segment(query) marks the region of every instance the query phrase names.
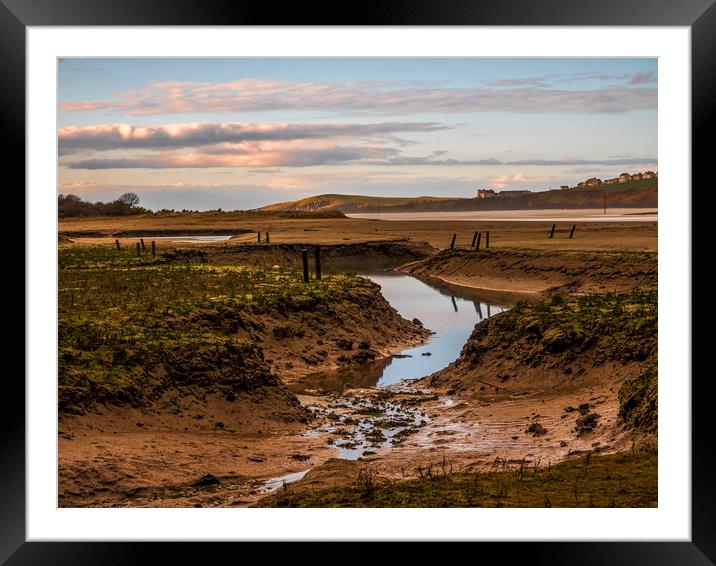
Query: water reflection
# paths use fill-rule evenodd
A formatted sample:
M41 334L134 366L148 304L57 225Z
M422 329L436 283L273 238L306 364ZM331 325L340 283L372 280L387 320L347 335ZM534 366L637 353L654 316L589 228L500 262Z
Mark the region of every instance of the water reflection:
M437 285L397 272L359 273L381 286L382 294L397 311L406 319L418 318L426 327L435 332L424 345L404 350L394 357L345 368L331 372L321 372L308 376L301 385L294 388L296 392L308 389L321 389L340 392L344 389L391 385L403 380L423 377L443 368L456 359L477 322L507 309L508 307L481 300L475 295L475 291L447 285Z

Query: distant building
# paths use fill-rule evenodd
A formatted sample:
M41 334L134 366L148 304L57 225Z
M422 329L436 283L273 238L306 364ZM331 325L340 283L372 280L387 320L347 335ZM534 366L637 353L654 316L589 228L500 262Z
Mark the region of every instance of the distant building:
M585 182L579 182L577 185L578 188L583 188L585 186Z
M604 181L604 184L615 184L619 182L619 178L612 178Z
M636 174L632 175L632 181L638 180L642 180L643 177L641 173L634 173Z
M568 190L570 187L567 185L561 185L560 188L560 190Z
M597 178L590 178L584 182L586 187L587 186L597 186L602 184L602 180Z
M619 183L624 183L630 181L631 181L632 177L629 173L623 173L619 175L618 180L619 178Z
M484 198L488 198L496 196L496 192L492 189L479 189L477 192L477 198L483 199Z
M652 171L645 171L642 175L642 179L654 179L656 176L656 174Z

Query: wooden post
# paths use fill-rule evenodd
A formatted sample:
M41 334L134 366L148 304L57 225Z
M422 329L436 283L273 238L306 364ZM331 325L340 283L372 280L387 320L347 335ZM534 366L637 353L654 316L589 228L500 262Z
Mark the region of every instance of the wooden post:
M156 256L156 243L157 242L153 241L151 243L152 256Z
M260 230L257 234L257 239L258 243L261 243L261 234Z
M301 250L302 255L303 271L303 276L304 282L309 282L308 258L308 253L306 249Z
M270 235L268 231L266 233L266 237L265 241L266 243L270 243Z
M575 226L574 224L571 230L569 235L569 239L572 239L574 233L576 228L576 224Z
M316 244L315 249L315 253L316 275L316 279L319 280L321 279L321 265L320 250L320 246Z
M140 238L141 248L143 250L145 250L146 249L144 240L142 239L144 238Z
M138 241L136 244L136 249L137 257L141 257L141 249L140 244Z
M475 232L472 240L471 247L472 248L476 247L475 246L478 235L478 232Z
M556 226L556 224L553 224L551 230L549 237L550 239L553 238Z
M483 233L479 232L477 233L476 250L479 250L482 234Z
M458 309L456 301L454 296L451 296L451 298L455 313L456 312L458 312Z
M602 213L606 214L607 202L607 197L605 194L603 197L604 207L604 212Z
M115 239L115 243L117 250L121 250L121 248L120 243L118 239Z
M454 249L456 238L456 234L454 234L451 241L450 248L452 250Z
M490 233L491 232L487 231L485 233L485 249L488 249L490 244Z

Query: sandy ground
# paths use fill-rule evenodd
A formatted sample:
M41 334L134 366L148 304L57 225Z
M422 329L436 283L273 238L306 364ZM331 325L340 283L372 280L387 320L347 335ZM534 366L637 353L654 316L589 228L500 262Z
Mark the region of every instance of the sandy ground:
M366 220L350 218L304 220L280 219L232 219L231 215L165 217L131 217L104 219L66 219L59 222L59 232L84 232L89 235L108 234L125 230L142 230L185 229L189 234L198 229L248 229L253 233L235 236L234 242L256 242L256 232L270 233L271 243L334 244L407 239L416 242L425 242L437 249L448 248L455 233L457 247L470 247L475 231L490 231L490 248L512 247L549 250L558 249L585 250L632 250L657 251L658 222L620 221L578 222L572 239L567 238L574 222L559 221L553 238L548 238L553 221L537 220L526 222L516 222L493 220L468 221L462 220ZM113 245L115 237L81 238L85 242ZM135 245L137 238L120 238L122 245ZM174 246L171 240L157 240L157 247ZM182 242L184 247L193 245Z
M571 391L543 392L517 398L494 401L471 401L444 395L423 397L431 399L419 405L429 421L426 425L393 447L381 449L359 461L350 461L340 465L341 474L335 474L336 463L331 460L314 469L291 489L316 488L353 484L360 469L369 466L382 479L403 479L416 478L431 467L436 471L445 466L454 471L490 471L497 465L513 468L523 462L545 466L592 451L608 453L629 449L638 438L626 433L617 426L618 403L616 398L617 380ZM592 410L600 415L600 426L592 432L580 436L575 431L575 419L581 415L578 411L565 412L565 408L576 407L585 403L592 405ZM529 425L539 422L547 430L546 434L537 436L527 432ZM412 399L410 394L396 393L395 399ZM372 393L359 391L354 393L368 395Z
M536 296L549 290L559 289L564 292L577 293L595 293L627 291L640 284L656 282L658 261L656 254L627 254L581 251L555 251L549 254L531 250L490 249L486 250L446 250L438 254L401 266L400 270L413 275L426 277L465 287L496 291L504 291Z

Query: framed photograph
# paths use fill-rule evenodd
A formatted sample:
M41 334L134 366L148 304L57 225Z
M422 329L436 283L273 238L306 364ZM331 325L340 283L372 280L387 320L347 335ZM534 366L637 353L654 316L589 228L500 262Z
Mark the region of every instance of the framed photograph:
M715 9L711 1L604 3L544 2L458 3L364 6L355 19L302 6L276 14L274 9L189 2L159 3L1 0L3 101L10 162L24 184L26 218L25 383L9 380L8 415L3 445L0 557L9 564L44 563L93 564L149 561L146 542L345 542L361 553L368 542L496 542L503 556L552 564L714 563L716 551L709 420L710 381L692 377L692 184L707 184L704 141L713 117ZM169 545L165 552L186 560L219 559L218 545Z

